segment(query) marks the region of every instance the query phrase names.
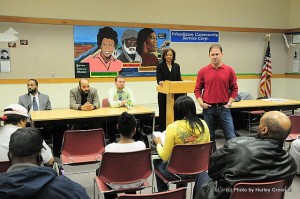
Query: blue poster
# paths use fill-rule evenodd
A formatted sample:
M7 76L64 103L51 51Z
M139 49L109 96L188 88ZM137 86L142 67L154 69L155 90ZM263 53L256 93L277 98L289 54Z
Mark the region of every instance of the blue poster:
M170 32L171 38L171 42L193 43L218 43L219 41L219 36L220 36L219 32L201 31L194 31L176 30L171 30L171 34Z

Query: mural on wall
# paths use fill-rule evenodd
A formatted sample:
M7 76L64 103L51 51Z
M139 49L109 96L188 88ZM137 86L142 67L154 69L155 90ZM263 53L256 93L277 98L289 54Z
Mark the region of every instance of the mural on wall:
M85 66L89 72L90 77L99 77L116 76L118 73L128 77L131 76L155 76L156 66L161 60L161 56L164 49L169 47L170 43L169 29L134 28L118 27L81 26L74 26L74 48L75 68L80 65L80 67Z

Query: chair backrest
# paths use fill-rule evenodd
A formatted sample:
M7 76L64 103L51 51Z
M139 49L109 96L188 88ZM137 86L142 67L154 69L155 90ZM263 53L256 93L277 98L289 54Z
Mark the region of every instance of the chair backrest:
M300 136L300 115L293 115L289 116L289 117L291 121L291 133L294 134L299 134Z
M235 184L232 190L231 197L231 199L261 199L259 198L268 199L282 199L284 198L285 186L285 181L283 180L279 180L279 181L254 183L255 182L247 183L243 182Z
M11 165L10 161L0 161L0 173L3 173L7 171L7 170Z
M64 137L62 147L62 154L67 155L65 156L79 155L83 155L100 154L104 153L105 149L105 140L104 131L101 127L100 129L78 130L69 130L64 133Z
M167 170L171 173L176 174L188 175L192 175L200 173L207 170L209 162L209 158L212 152L212 142L208 142L210 143L199 144L187 145L176 145L173 149L172 153L167 166Z
M118 199L185 199L186 197L186 188L177 188L179 189L174 189L169 191L153 193L151 194L123 194L118 197Z
M103 155L98 177L105 183L109 183L124 184L141 181L141 180L145 180L150 176L152 172L152 168L151 151L150 149L145 149L140 151L128 152L119 153L105 152Z
M109 107L109 103L108 98L104 98L103 100L102 98L102 107Z

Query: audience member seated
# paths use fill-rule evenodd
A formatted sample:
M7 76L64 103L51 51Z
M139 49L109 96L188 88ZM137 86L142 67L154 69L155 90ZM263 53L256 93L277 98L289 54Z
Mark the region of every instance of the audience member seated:
M89 111L100 108L100 103L97 91L97 89L90 87L89 82L87 79L80 79L79 84L79 86L70 90L70 108L72 109L85 111ZM90 119L89 123L84 122L86 123L79 122L74 124L73 127L74 130L87 129L98 128L102 127L99 121Z
M118 131L120 134L120 140L118 143L114 143L108 144L105 148L105 152L129 152L141 150L146 149L144 142L140 141L135 142L132 138L136 131L136 120L134 116L126 112L123 112L119 118L117 127ZM108 199L113 198L117 198L117 194L105 194L105 198Z
M125 86L125 77L121 75L119 75L115 77L115 86L112 87L108 92L108 96L109 106L113 108L129 106L131 106L135 105L136 101L132 91L131 89ZM108 131L109 139L109 143L115 142L116 140L115 131L116 133L115 123L111 122L109 122Z
M29 117L26 109L22 106L18 104L11 104L4 109L4 114L0 119L5 122L4 123L4 127L0 128L0 161L7 161L8 159L7 155L9 150L9 143L11 134L15 132L17 129L21 128L25 128L28 117ZM43 159L43 163L47 165L53 165L54 158L52 154L51 150L47 144L43 141L43 145L44 147L41 152Z
M179 96L175 102L174 107L175 122L167 126L165 138L163 146L159 136L153 138L154 143L155 142L158 154L162 158L159 160L154 160L154 165L166 178L171 180L178 177L171 174L166 170L167 162L171 155L173 149L175 145L180 144L195 144L206 143L210 141L210 136L209 129L207 125L204 120L199 119L196 113L196 107L194 102L192 98L188 96ZM166 191L169 187L156 175L157 186L158 192ZM177 188L183 186L187 186L183 184L184 185L177 185Z
M296 163L297 167L297 174L300 175L300 139L297 139L293 141L290 148L290 153L294 159Z
M198 180L195 186L198 189L194 191L196 194L194 198L198 199L207 198L211 199L218 198L226 199L231 197L230 189L238 182L263 182L281 180L285 180L286 184L286 188L290 187L295 176L297 167L294 160L290 154L283 149L283 144L291 129L291 120L284 114L277 111L272 111L264 114L260 120L260 123L258 127L257 138L247 137L240 137L232 139L226 143L223 147L219 149L211 156L208 172L199 175Z
M75 198L88 199L89 197L83 187L64 176L57 176L56 172L53 168L40 166L43 159L41 155L41 151L45 145L42 139L39 131L33 128L22 128L13 133L10 138L8 157L12 164L6 173L0 176L0 198L56 198L73 199Z

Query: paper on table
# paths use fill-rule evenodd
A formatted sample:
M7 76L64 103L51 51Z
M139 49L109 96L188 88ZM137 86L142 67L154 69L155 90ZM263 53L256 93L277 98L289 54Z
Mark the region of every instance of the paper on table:
M286 102L289 100L277 98L269 98L265 99L261 99L265 101L269 101L282 102Z
M166 131L161 132L157 131L154 131L153 134L155 137L160 137L161 139L161 144L163 145L164 144L165 136Z

